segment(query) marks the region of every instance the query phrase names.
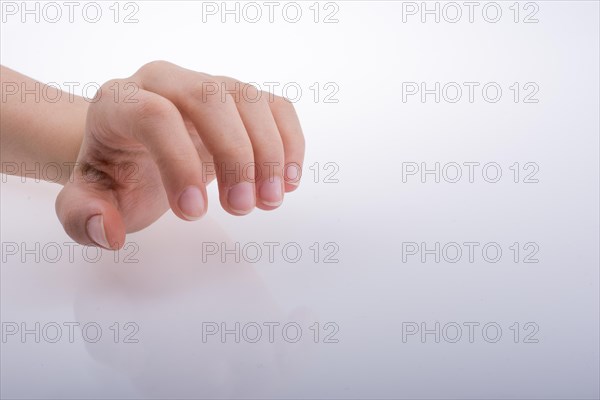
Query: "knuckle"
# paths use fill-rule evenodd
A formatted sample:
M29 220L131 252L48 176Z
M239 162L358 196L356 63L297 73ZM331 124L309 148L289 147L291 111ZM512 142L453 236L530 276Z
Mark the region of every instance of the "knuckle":
M105 82L105 83L101 85L100 89L104 91L106 90L106 91L110 90L116 86L120 86L123 84L123 80L121 79L112 79Z
M252 103L256 103L268 106L268 98L265 93L260 90L253 85L248 83L244 83L241 88L243 100Z
M193 101L205 103L215 101L220 98L221 85L216 80L210 79L200 79L193 82L189 87L189 91L188 95Z
M282 137L283 139L285 150L285 154L286 158L292 156L304 153L306 145L305 138L301 130L299 129L297 130L292 130L286 135Z
M214 79L221 82L222 88L226 90L226 94L233 98L236 102L259 103L267 103L263 92L250 83L243 82L231 77L225 76L215 76Z
M246 161L251 162L253 159L253 150L252 145L248 142L249 143L227 144L225 145L215 153L215 158L227 160L246 162Z
M163 60L155 60L147 63L140 67L136 73L136 74L144 76L151 76L160 72L173 65L173 64L167 61Z
M263 138L258 145L256 150L258 154L256 158L261 160L261 162L272 162L281 161L284 157L284 149L282 140L279 136L275 136L270 138Z
M228 76L220 75L215 75L217 76L213 76L213 79L219 82L223 82L224 83L229 87L230 85L233 86L237 81L237 83L241 82L236 79Z
M170 118L173 114L175 107L171 102L164 98L158 96L154 97L147 96L140 99L134 106L133 110L136 120L141 123Z
M134 102L134 97L139 90L139 85L134 79L131 78L127 79L111 79L100 86L97 95L98 99L90 104L94 104L101 101L118 103L125 102Z
M273 95L273 107L277 108L283 112L296 114L295 108L292 102L286 98L281 96Z
M124 84L122 79L111 79L102 84L99 88L94 99L90 102L90 106L91 105L102 102L110 101L113 97L113 93L115 92L115 88L121 88ZM117 92L121 92L120 90Z
M305 147L306 141L305 143L305 138L301 131L298 131L298 133L290 136L289 140L291 143L291 145L299 149L304 149Z

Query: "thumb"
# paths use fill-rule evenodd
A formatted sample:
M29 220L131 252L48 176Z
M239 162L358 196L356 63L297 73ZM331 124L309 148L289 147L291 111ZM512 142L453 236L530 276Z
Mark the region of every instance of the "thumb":
M57 215L67 234L78 243L84 245L93 245L113 250L118 250L124 245L125 237L125 226L118 210L114 203L114 198L111 190L97 190L92 185L73 182L68 182L57 197L55 206Z

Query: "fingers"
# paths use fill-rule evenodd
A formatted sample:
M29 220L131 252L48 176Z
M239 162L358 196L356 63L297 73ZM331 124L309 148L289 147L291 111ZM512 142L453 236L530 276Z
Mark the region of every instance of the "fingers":
M128 102L100 101L97 107L90 109L91 126L102 126L93 120L102 121L116 141L121 134L126 139L134 138L148 150L158 167L171 209L179 217L186 220L195 220L203 216L207 210L206 191L202 176L201 161L178 110L169 100L154 93L141 89L136 94L136 102Z
M135 75L144 89L169 99L179 109L181 113L192 121L201 139L213 157L219 188L221 206L233 215L246 215L256 206L266 210L273 209L281 204L284 192L294 190L299 184L304 153L304 141L297 116L292 105L282 98L264 93L230 78L211 76L188 70L166 62L153 62L140 69Z
M192 220L202 217L206 211L206 191L202 176L201 161L178 110L170 101L154 93L140 90L136 93L136 102L104 100L100 99L88 112L88 127L94 130L84 141L83 149L96 147L86 146L85 140L93 141L102 136L110 137L110 141L118 147L119 142L130 147L123 149L130 154L147 149L157 166L171 208L181 219ZM115 192L102 183L89 181L84 178L85 162L91 156L84 152L81 156L84 165L78 165L74 173L74 180L66 185L57 198L56 207L57 214L67 233L80 244L93 244L109 249L117 249L123 246L125 237L126 229L123 219L119 212L119 203L115 197ZM125 83L120 81L113 81L105 84L111 86Z
M242 93L247 102L240 96L235 97L237 108L253 147L255 167L255 189L257 196L257 207L266 210L271 210L280 206L283 201L284 191L283 173L284 159L284 149L282 140L268 103L267 95L261 92L252 86L227 77L214 77L225 83L227 91L233 93Z
M206 93L214 90L218 91L220 85L208 76L167 63L160 62L150 64L137 73L144 88L171 100L193 123L204 144L212 155L219 188L220 202L224 209L234 215L243 215L249 213L255 206L256 202L254 161L253 148L233 98L226 95L210 96ZM155 79L159 76L164 79Z
M287 100L278 96L273 96L273 101L269 102L271 111L280 133L284 149L285 157L284 176L286 192L290 192L296 189L300 183L305 150L305 141L298 117L292 104Z
M58 217L66 232L73 240L84 245L96 245L107 249L118 250L124 245L126 229L110 191L93 189L90 185L83 185L70 182L62 189L57 198L55 206Z
M109 96L101 97L88 109L86 135L79 160L102 158L102 142L110 143L111 151L131 155L149 153L155 165L151 163L144 166L151 187L159 173L171 210L182 219L194 220L203 216L207 210L206 184L208 177L217 176L221 206L233 215L246 215L256 206L265 210L277 208L283 201L284 193L294 190L299 184L304 156L304 137L293 105L283 98L262 92L251 86L227 77L214 77L185 69L166 62L155 62L141 68L129 81L116 80L105 83L104 88L120 98L114 100ZM141 220L131 220L126 208L121 216L120 211L124 205L117 192L109 187L91 184L81 178L82 171L75 169L75 181L67 183L57 198L56 207L58 216L66 231L73 239L82 244L93 244L109 249L117 249L123 246L127 229L145 226ZM206 171L199 153L208 160L212 158L215 171ZM138 87L133 100L126 95L132 82ZM85 140L96 141L93 145L85 146ZM205 154L199 147L207 149L210 154ZM185 125L191 121L194 130ZM129 209L134 205L126 204Z
M220 196L220 202L223 208L234 215L243 215L249 213L255 206L255 179L253 145L247 133L234 101L230 96L225 96L222 102L215 99L202 104L194 97L181 106L190 117L201 136L204 143L212 155L216 172Z

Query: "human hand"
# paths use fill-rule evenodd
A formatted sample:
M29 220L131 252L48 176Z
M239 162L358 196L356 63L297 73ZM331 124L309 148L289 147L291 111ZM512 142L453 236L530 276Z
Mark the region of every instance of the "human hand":
M273 210L281 204L285 192L291 192L298 186L304 155L304 139L294 107L286 100L230 78L209 75L185 69L165 61L156 61L143 66L131 78L110 81L102 86L99 98L88 107L84 137L73 173L56 200L57 214L68 235L79 243L117 249L125 243L125 234L143 229L155 221L170 208L183 220L197 220L207 212L206 184L216 177L218 182L220 202L224 209L234 215L247 215L255 206L264 210Z

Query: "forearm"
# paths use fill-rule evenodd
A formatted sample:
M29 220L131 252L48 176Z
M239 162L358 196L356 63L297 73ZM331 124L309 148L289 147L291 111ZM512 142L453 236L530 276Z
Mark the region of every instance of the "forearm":
M87 101L81 97L63 92L51 86L47 86L8 68L0 66L1 97L0 112L0 161L2 173L52 181L64 184L68 181L70 173L77 158L83 136L88 105Z

